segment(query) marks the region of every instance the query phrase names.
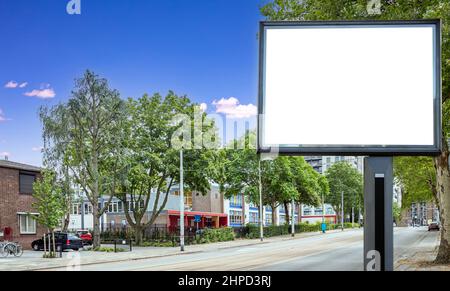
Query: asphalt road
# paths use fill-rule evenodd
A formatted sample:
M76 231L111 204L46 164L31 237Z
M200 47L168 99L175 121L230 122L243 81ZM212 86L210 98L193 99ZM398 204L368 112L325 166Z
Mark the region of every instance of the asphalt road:
M295 239L291 239L256 245L209 251L197 253L123 262L110 263L81 266L81 271L150 271L154 270L173 271L285 271L310 271L319 270L324 271L343 270L354 271L363 270L362 260L363 256L363 230L355 230ZM437 243L438 232L428 232L426 228L397 228L394 235L395 245L395 261L413 256L418 251L431 251Z

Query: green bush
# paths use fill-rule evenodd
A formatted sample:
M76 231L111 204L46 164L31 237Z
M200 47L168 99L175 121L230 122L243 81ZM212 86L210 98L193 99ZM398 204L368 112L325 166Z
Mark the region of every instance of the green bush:
M274 226L270 226L264 227L264 237L271 237L287 235L291 234L291 226L286 224L284 225ZM315 224L305 223L296 224L295 229L295 233L299 233L318 232L322 231L321 223L319 222ZM247 225L246 228L247 228L246 233L247 233L246 238L255 239L260 237L260 229L258 225ZM342 228L340 224L327 224L327 230L333 230ZM345 223L344 226L346 228L352 228L352 223ZM354 227L358 227L358 224L353 224Z
M98 247L93 249L94 252L102 252L111 253L115 252L114 248L106 247ZM125 252L125 250L120 248L118 248L117 247L116 252Z
M157 241L149 242L151 241L146 241L141 243L140 247L175 247L174 243L170 241Z
M196 243L201 244L230 241L234 240L235 238L234 230L231 228L220 228L218 229L205 229L203 233L202 234L197 236L196 241Z

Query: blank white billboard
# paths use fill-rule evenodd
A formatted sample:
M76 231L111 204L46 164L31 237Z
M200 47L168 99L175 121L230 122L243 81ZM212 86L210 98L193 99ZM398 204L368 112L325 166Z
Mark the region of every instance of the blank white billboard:
M259 147L262 151L278 146L281 152L296 153L339 153L366 154L383 153L437 154L440 149L440 21L407 22L328 23L261 23L260 98Z

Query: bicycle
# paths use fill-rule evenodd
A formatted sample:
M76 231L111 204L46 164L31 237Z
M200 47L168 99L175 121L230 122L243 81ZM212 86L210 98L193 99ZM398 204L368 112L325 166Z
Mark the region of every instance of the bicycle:
M0 257L6 257L10 254L5 250L6 243L2 242L0 242Z
M13 256L17 257L21 257L23 254L23 247L18 243L7 242L5 243L0 243L0 254L2 257L6 257L10 255Z

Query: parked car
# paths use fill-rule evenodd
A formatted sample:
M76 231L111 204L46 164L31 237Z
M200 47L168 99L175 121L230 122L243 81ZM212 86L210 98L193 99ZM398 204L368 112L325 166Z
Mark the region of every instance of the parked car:
M76 236L83 240L84 245L92 245L93 243L93 238L91 233L87 230L81 230L76 232Z
M83 240L77 236L62 232L55 232L55 237L56 251L72 250L77 251L83 248ZM42 238L37 240L33 241L31 245L33 250L37 251L44 250L44 238ZM50 248L53 249L52 238L52 234L46 234L47 249L49 249L48 243L50 240Z
M432 230L440 231L440 226L438 222L433 222L431 223L430 223L428 227L428 231L434 231Z

